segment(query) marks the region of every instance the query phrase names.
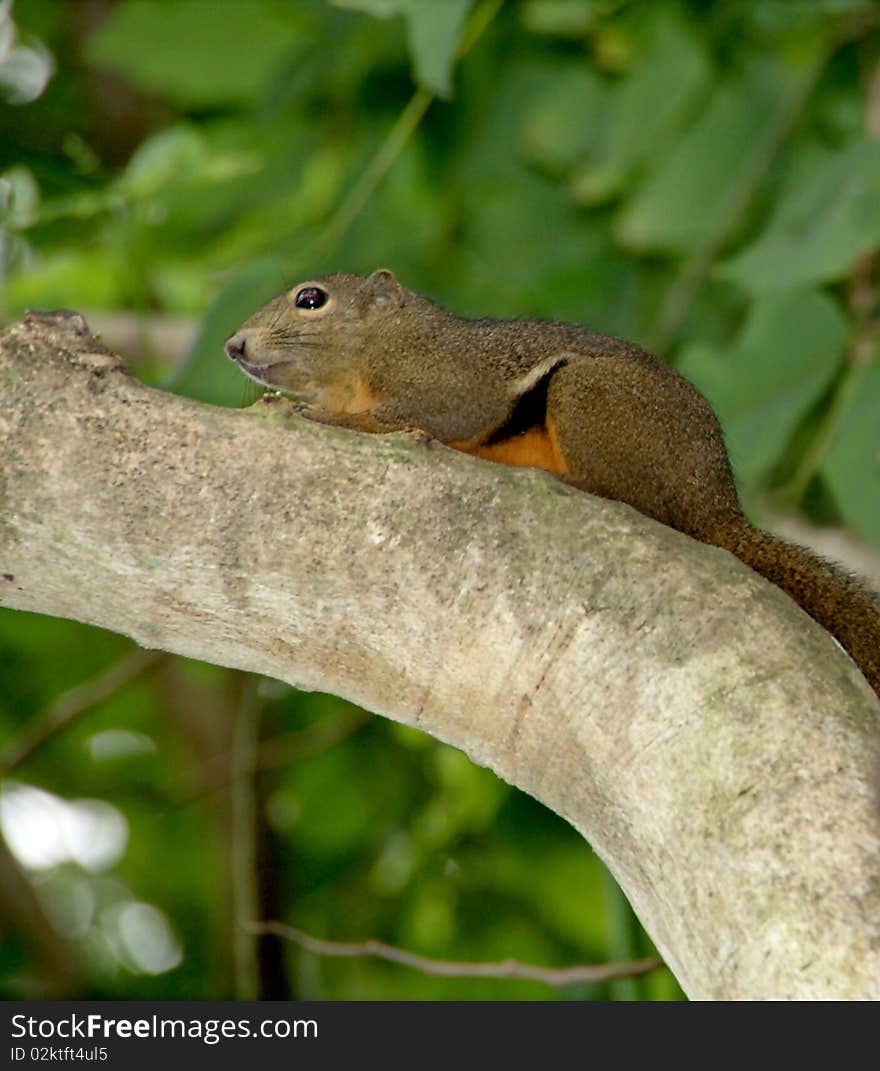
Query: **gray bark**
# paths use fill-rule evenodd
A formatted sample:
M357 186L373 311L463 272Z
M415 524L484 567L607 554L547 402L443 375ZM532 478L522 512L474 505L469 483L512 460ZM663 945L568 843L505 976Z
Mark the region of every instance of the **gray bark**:
M687 993L694 998L880 998L880 703L848 658L792 601L725 552L699 544L620 505L581 494L542 472L504 468L405 435L368 436L306 422L279 399L244 411L221 410L144 387L90 337L81 319L13 325L0 342L0 601L5 606L77 619L127 634L143 645L276 677L302 688L331 691L450 743L565 816L604 858Z

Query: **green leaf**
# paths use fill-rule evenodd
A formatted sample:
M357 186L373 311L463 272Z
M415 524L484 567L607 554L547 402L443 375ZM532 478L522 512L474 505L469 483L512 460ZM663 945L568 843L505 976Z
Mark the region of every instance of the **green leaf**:
M78 250L61 249L40 259L26 271L18 273L4 285L2 293L4 316L20 315L28 307L47 309L63 307L74 308L112 308L118 306L124 298L129 265L114 251L101 247L84 247Z
M336 6L365 12L379 18L386 18L403 13L408 6L410 0L329 0Z
M31 170L20 163L9 168L0 175L0 226L23 230L33 224L39 216L40 192L38 184Z
M826 161L783 199L768 227L755 243L720 267L719 274L738 283L751 293L758 294L773 290L791 289L839 279L849 272L855 259L880 244L880 141L863 139Z
M414 60L417 79L420 85L443 98L451 97L451 74L462 31L473 0L410 0L408 7L408 30L409 44Z
M594 0L527 0L522 9L521 18L524 26L533 33L558 36L581 37L593 30L600 21L604 13L601 2Z
M420 86L444 98L451 96L451 74L464 25L473 0L332 0L338 6L363 11L381 19L400 14L406 17L409 48L413 59L416 80Z
M701 116L682 138L671 144L665 160L626 204L614 231L623 246L641 252L688 252L714 234L730 212L738 190L748 181L758 157L763 154L767 131L775 122L785 81L779 69L762 64L734 82L716 86Z
M597 153L602 122L608 108L608 94L596 71L578 63L559 67L558 75L546 78L536 93L535 99L526 105L520 136L523 154L529 163L553 175L567 173L578 160Z
M705 94L709 75L709 67L704 46L691 29L671 8L660 6L651 9L653 16L648 20L650 48L633 66L631 72L611 96L601 129L602 135L592 160L580 169L573 180L575 198L589 204L599 203L619 193L637 168L674 140L684 121L689 118Z
M192 126L180 125L163 129L143 142L133 154L118 183L118 189L122 194L138 198L152 196L192 174L197 174L203 170L208 153L207 141L202 131Z
M698 343L685 349L678 367L708 398L719 416L737 476L748 482L765 474L782 452L799 421L822 393L840 366L849 328L847 320L828 296L812 290L768 296L755 304L739 338L729 348L721 349Z
M852 404L841 425L841 430L820 466L820 472L826 479L846 523L866 539L880 546L880 364L875 358L855 392Z
M246 3L217 3L212 0L176 0L175 4L150 0L129 0L116 6L86 48L90 62L113 69L140 85L185 107L207 107L248 102L261 95L271 82L281 62L291 51L303 49L307 41L308 12L277 0L250 0Z

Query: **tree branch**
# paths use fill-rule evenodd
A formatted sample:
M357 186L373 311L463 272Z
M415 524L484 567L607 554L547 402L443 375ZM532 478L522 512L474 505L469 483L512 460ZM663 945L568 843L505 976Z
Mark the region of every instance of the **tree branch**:
M0 599L7 606L76 618L130 635L143 645L269 675L309 689L328 690L446 740L569 819L605 859L688 994L702 998L880 998L880 703L845 654L793 602L723 551L703 546L616 503L591 498L537 471L507 469L402 435L370 436L308 423L279 401L244 411L223 410L145 388L127 375L120 361L90 338L82 318L32 318L7 330L0 343Z

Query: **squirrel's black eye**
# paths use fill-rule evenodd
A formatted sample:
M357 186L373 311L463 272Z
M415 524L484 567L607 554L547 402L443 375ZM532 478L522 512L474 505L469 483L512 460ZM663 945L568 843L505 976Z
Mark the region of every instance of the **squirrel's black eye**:
M316 286L308 286L299 290L295 296L294 301L295 306L299 308L313 310L320 308L326 304L329 296L327 292L321 288Z

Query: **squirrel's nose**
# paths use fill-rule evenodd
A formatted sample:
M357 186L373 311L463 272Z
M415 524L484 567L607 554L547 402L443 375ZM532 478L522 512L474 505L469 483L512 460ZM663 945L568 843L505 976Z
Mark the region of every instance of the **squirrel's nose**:
M228 339L225 344L224 348L227 355L230 359L237 361L244 359L246 349L247 335L243 332L239 332Z

